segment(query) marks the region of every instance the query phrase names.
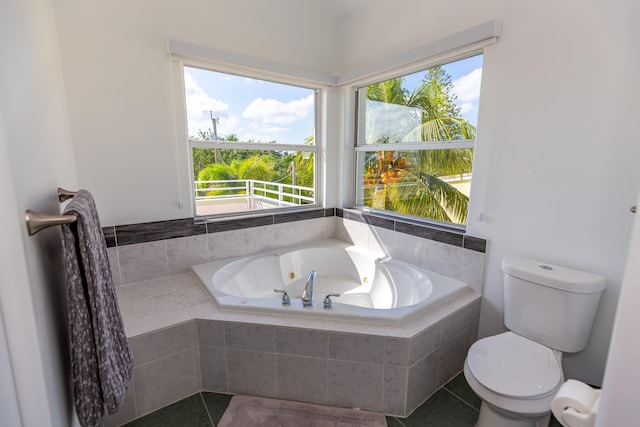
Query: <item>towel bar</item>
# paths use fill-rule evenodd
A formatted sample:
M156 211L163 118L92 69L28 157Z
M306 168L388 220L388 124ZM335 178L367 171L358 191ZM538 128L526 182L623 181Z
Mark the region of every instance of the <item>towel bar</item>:
M75 222L77 219L75 215L52 215L39 213L29 209L25 210L25 221L28 233L31 236L44 229L56 225L67 224ZM73 197L77 193L60 188L58 188L58 198L61 203Z

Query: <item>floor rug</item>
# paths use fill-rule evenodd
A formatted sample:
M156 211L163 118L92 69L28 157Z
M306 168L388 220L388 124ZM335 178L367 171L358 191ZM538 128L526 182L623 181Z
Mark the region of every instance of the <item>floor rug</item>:
M247 396L233 396L217 427L365 427L387 427L386 418L383 414L365 411L340 408L288 401Z

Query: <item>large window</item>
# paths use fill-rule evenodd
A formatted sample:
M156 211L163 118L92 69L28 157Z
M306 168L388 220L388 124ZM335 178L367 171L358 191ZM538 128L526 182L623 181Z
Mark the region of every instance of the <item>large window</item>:
M415 216L457 225L466 224L476 131L478 104L482 66L482 54L358 88L357 97L356 178L356 205L372 209Z
M315 142L316 90L197 68L184 67L185 96L196 215L201 216L236 213L267 209L289 208L316 203L316 146Z

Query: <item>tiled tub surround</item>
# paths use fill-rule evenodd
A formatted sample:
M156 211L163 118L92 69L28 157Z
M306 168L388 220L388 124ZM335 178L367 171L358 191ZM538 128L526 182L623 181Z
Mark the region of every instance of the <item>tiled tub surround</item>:
M110 260L128 335L134 350L134 381L125 404L118 414L109 418L107 425L116 425L138 417L202 390L252 394L375 410L399 416L406 416L439 387L461 370L467 349L476 338L486 242L460 233L338 209L318 209L306 212L197 224L190 219L104 228ZM374 326L353 322L299 320L280 316L220 312L189 270L191 265L329 238L337 238L371 249L466 283L471 290L415 318L402 327ZM353 390L353 384L361 384L358 391Z
M476 339L480 302L480 295L468 290L401 325L374 325L365 323L298 318L272 315L220 311L190 272L117 287L118 296L134 356L134 379L124 406L119 413L107 419L106 426L118 425L146 414L202 390L238 394L246 394L345 407L355 407L405 417L461 370L467 350Z
M422 224L399 221L346 209L316 209L301 212L226 220L206 223L194 223L193 219L186 219L117 226L104 227L110 260L116 285L132 283L189 271L192 265L233 257L251 255L263 251L326 239L337 238L378 252L382 252L400 260L463 282L480 294L482 289L486 241L454 230L439 229Z
M131 283L186 272L194 265L230 257L243 256L266 250L335 237L336 219L333 209L317 209L291 214L272 215L205 223L194 223L193 219L186 219L127 225L103 228L107 242L109 256L116 285Z

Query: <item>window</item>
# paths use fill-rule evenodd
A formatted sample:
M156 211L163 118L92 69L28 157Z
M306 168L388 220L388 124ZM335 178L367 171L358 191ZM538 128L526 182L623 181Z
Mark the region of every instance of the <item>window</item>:
M184 73L186 108L196 216L239 213L267 209L288 208L316 204L316 142L315 131L317 90L185 66Z
M356 205L377 210L420 217L451 224L466 225L476 131L477 113L482 67L482 54L399 77L357 88L356 159Z

